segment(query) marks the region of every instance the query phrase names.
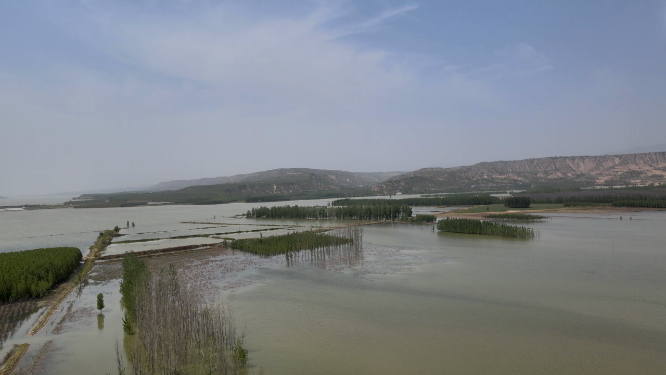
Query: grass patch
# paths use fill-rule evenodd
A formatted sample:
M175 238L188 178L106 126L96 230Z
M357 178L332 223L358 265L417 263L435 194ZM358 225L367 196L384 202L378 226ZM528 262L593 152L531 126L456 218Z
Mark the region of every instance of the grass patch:
M27 351L30 345L31 344L25 343L17 346L10 351L9 355L6 359L5 363L6 363L5 367L0 370L0 375L7 375L11 373L16 367Z

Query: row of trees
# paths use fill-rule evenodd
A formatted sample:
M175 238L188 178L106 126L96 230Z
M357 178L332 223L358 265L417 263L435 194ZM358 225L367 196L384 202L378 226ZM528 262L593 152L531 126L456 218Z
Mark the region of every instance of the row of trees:
M248 351L243 346L243 337L236 334L235 324L231 315L220 305L209 306L202 304L197 295L188 285L182 284L173 265L154 274L150 272L147 262L137 258L134 253L126 253L123 259L123 279L121 284L122 302L126 312L124 320L125 331L131 325L130 333L136 333L136 339L128 350L134 374L180 374L184 373L217 374L241 374L248 363ZM123 369L119 367L119 372L124 373Z
M332 201L332 206L363 206L386 205L391 205L428 206L445 206L468 205L482 205L497 204L501 203L500 198L488 195L461 195L463 194L440 197L427 197L415 198L393 199L343 199Z
M504 199L504 203L505 207L512 208L529 208L533 200L529 197L508 197Z
M484 215L484 218L488 219L492 219L496 221L542 221L550 218L550 217L538 215L529 214L509 213L501 213L499 214L492 214Z
M437 225L438 230L446 232L499 236L530 239L535 237L535 233L533 229L521 226L519 227L495 222L467 219L446 218L439 221Z
M652 208L666 208L666 200L623 200L619 201L615 201L610 204L614 207L629 207Z
M417 224L426 223L432 223L437 221L437 219L435 215L425 214L418 214L414 216L416 217L411 217L407 220L411 223Z
M248 210L246 214L247 218L297 219L333 219L344 220L348 219L353 220L394 220L411 217L412 213L412 208L404 205L403 206L391 205L360 206L337 207L315 206L274 206L269 208L264 206Z
M234 240L229 243L229 247L239 250L248 252L264 256L271 256L304 250L313 250L350 245L360 245L362 241L362 228L358 226L339 229L329 232L310 231L289 233L291 234L249 239L240 239Z
M58 248L46 248L5 253L0 253L0 302L15 301L24 298L42 297L56 284L66 280L79 265L82 258L82 253L78 248L70 247L60 247Z
M492 219L498 221L540 221L545 220L550 218L550 217L538 215L529 214L509 213L502 213L498 214L488 214L483 217L487 219Z
M627 207L650 208L666 208L666 199L653 199L631 200L623 200L608 200L608 202L601 202L579 201L571 201L563 203L564 207Z
M652 194L577 194L573 193L570 195L551 197L545 197L541 196L537 197L531 197L532 203L539 204L563 204L575 202L605 204L613 204L614 202L631 201L639 201L643 202L660 201L666 200L666 195Z

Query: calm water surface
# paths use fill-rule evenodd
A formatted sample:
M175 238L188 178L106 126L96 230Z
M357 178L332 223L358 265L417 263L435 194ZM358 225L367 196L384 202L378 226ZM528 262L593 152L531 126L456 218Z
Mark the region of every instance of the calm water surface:
M218 298L233 310L238 325L247 329L246 341L255 373L262 367L266 374L403 374L407 373L496 374L591 374L663 374L666 367L666 212L646 212L629 215L559 215L547 222L529 225L540 232L540 238L528 241L433 232L430 226L387 224L365 227L363 264L353 268L319 268L308 264L261 266L238 277L262 280L254 286L218 294ZM98 231L131 221L138 223L132 233L188 229L180 222L219 219L234 224L286 224L282 221L255 221L229 218L256 205L238 204L202 207L182 206L65 210L0 213L0 251L59 245L90 246ZM95 281L94 276L79 298L73 295L68 303L82 311L80 320L67 323L59 334L47 330L32 338L25 338L28 322L5 344L2 354L14 343L33 342L35 346L52 339L52 348L42 366L46 373L88 374L91 365L99 369L98 373L115 372L113 343L123 341L117 279ZM99 330L95 312L84 313L88 304L94 311L95 295L103 290L107 304L103 330ZM112 265L95 267L98 273L111 272ZM319 225L305 221L288 225Z

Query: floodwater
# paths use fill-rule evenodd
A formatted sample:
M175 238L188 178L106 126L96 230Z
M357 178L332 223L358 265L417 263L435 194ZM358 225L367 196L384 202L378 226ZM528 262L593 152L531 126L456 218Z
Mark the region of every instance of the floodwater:
M225 303L233 312L238 328L246 327L246 343L250 350L251 373L282 374L403 374L407 373L496 374L628 374L662 374L666 365L666 255L663 230L666 226L666 212L646 212L603 215L561 214L544 223L528 224L540 232L538 240L522 240L433 232L432 225L383 224L364 227L363 261L355 265L312 265L305 262L287 266L283 258L261 258L247 254L231 253L184 255L193 259L180 259L178 267L189 275L205 275L199 287L208 300ZM32 338L24 335L31 325L27 320L4 344L0 357L15 343L31 342L28 359L38 357L43 344L51 341L36 369L54 373L116 373L114 343L124 344L118 293L119 262L98 263L79 297L74 292L44 330ZM0 222L0 252L66 243L84 248L90 245L99 231L134 220L138 227L127 230L127 234L170 231L196 232L199 225L182 223L216 221L232 232L233 226L276 225L287 227L328 225L324 222L233 219L253 204L209 206L175 206L110 209L79 209L0 213L0 220L19 219L29 227L13 225L15 233ZM106 305L102 329L95 305L95 295L104 292ZM315 202L284 202L306 206Z

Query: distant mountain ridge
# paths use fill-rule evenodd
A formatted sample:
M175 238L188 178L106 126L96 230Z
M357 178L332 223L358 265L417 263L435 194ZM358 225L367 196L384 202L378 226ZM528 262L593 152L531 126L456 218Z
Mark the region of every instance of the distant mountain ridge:
M311 188L333 190L345 188L370 187L405 172L350 172L344 171L301 168L282 168L247 174L241 174L225 177L206 178L189 180L178 180L163 182L145 189L149 191L155 191L178 190L194 186L230 184L249 184L271 182L282 183L295 180L302 181L310 181Z
M397 176L402 172L384 172L364 173L298 168L287 168L228 177L164 182L144 191L135 191L107 194L84 194L64 204L76 207L129 207L158 202L167 202L175 204L217 204L242 201L257 202L348 197L370 194L370 187L391 177Z
M666 152L652 152L650 153L595 156L549 157L510 161L483 162L474 165L449 168L426 168L396 176L373 187L374 192L386 194L443 191L522 189L541 185L546 186L579 186L612 185L637 185L666 183Z

